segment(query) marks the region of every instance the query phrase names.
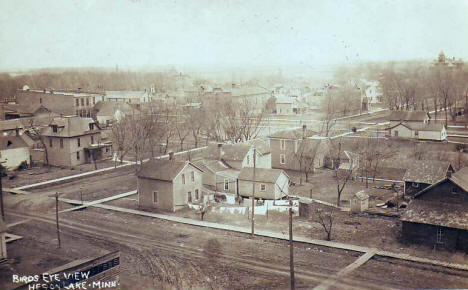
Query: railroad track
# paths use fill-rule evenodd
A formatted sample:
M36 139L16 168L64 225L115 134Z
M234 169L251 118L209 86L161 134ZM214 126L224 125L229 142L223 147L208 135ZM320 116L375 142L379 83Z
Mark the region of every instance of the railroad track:
M127 246L132 245L137 248L150 250L154 249L169 252L182 258L189 256L198 260L206 260L207 258L204 254L202 249L193 249L185 248L163 240L155 240L155 237L149 237L111 230L100 227L69 220L62 218L61 223L62 232L64 228L73 230L88 234L90 238L111 241ZM289 267L276 263L260 261L254 257L249 259L245 257L240 257L227 254L221 254L217 256L217 262L225 263L229 266L235 266L250 271L272 275L285 277L289 277ZM363 289L374 289L379 290L394 289L385 286L381 286L381 282L377 284L353 280L342 276L334 286L344 289L356 290ZM328 278L332 275L297 267L296 265L295 274L297 282L301 281L305 283L310 282L314 284L319 284ZM51 224L55 224L55 218L52 216L27 214L10 210L8 214L19 217L25 217L34 220ZM335 271L337 269L326 269ZM67 231L67 234L74 234Z

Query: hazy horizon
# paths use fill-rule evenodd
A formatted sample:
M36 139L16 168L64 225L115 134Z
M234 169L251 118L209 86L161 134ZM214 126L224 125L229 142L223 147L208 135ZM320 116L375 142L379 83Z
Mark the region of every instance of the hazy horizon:
M20 71L48 68L135 68L174 67L182 71L197 68L269 67L311 70L349 64L386 61L399 61L419 59L435 59L442 49L447 56L468 59L468 40L462 35L468 35L468 1L462 1L336 1L285 1L273 2L261 0L255 1L212 1L208 0L192 1L100 0L67 1L47 0L43 1L19 0L0 3L3 16L0 21L1 58L0 71Z

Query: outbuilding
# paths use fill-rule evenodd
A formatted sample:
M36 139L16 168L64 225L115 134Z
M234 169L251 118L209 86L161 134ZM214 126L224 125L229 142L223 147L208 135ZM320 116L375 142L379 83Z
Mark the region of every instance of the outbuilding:
M358 192L351 198L350 204L352 214L353 213L358 213L363 212L367 210L369 206L369 195L364 192L366 191L363 190Z

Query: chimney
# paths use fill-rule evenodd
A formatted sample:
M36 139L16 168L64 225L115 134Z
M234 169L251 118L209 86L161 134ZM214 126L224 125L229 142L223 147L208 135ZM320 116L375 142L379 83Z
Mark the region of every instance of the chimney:
M174 153L175 152L171 151L167 154L169 155L169 160L174 160Z
M307 137L306 136L306 132L307 126L304 124L302 127L303 134L303 138Z
M216 157L219 161L221 159L223 151L223 143L217 143L216 153Z
M63 118L63 113L60 113L60 117Z
M15 128L15 132L16 136L19 136L19 128Z
M451 177L452 173L453 172L449 169L448 171L447 169L446 177L449 178Z

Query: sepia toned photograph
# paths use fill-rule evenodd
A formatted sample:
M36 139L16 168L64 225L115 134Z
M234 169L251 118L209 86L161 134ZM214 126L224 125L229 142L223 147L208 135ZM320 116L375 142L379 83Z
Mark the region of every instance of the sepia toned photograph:
M127 290L194 289L225 290L258 289L371 290L412 289L468 289L468 0L457 0L63 0L0 0L0 289L40 290L45 289L104 289Z

